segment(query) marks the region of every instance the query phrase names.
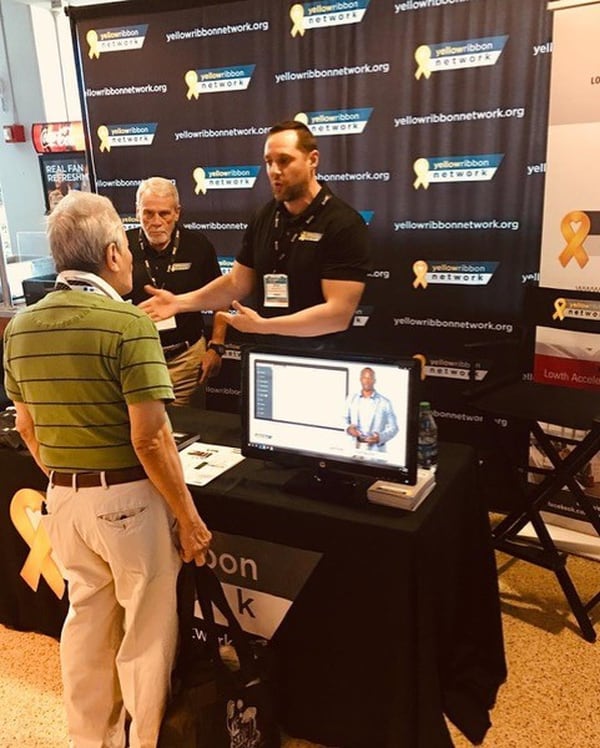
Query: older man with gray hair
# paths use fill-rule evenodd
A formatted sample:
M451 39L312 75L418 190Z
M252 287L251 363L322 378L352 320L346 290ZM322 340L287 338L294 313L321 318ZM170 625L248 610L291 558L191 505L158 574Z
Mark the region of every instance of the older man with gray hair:
M179 193L174 183L163 177L154 176L141 181L136 194L136 213L141 228L130 230L127 234L134 260L133 289L129 297L136 305L150 297L143 287L147 284L179 294L202 286L221 275L214 247L203 233L186 229L179 221L181 212ZM201 311L192 311L171 316L157 324L175 395L175 405L187 405L195 391L194 403L198 405L205 405L205 386L208 379L219 372L223 355L227 324L218 314L213 319L213 329L210 341L206 340L204 318Z
M56 289L12 318L5 332L5 387L16 408L17 428L39 466L49 476L44 523L56 555L67 573L70 607L61 636L61 661L69 735L74 748L123 748L126 743L125 725L127 712L131 720L128 739L131 748L155 747L166 700L177 639L176 582L182 558L202 565L212 536L197 512L185 480L164 406L174 395L155 326L143 312L120 298L132 289L132 258L121 221L109 199L90 193L72 192L58 204L48 219L48 238L58 273Z

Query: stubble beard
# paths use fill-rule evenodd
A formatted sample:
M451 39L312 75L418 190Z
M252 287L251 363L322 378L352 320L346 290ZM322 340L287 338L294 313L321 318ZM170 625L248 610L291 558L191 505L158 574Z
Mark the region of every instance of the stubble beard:
M308 192L308 181L285 187L280 189L278 197L275 188L273 188L273 194L275 198L281 202L291 202L303 198Z

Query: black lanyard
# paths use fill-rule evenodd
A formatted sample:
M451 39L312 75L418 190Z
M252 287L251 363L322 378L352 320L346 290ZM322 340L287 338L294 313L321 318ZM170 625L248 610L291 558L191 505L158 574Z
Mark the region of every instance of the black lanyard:
M142 229L140 229L139 236L139 244L143 255L145 268L148 276L151 281L153 286L157 288L159 287L156 279L152 271L152 267L148 258L148 248L144 240L144 234ZM180 233L179 229L177 229L170 254L169 262L165 272L168 273L173 272L173 268L178 248L179 247ZM164 280L160 288L162 289L166 285Z
M276 208L274 216L273 228L274 238L273 245L274 255L273 272L277 273L281 272L286 263L288 253L295 242L305 229L313 222L324 205L329 201L331 194L323 187L320 194L306 210L307 215L295 228L293 235L284 241L286 229L292 221L286 220L286 215L279 204Z

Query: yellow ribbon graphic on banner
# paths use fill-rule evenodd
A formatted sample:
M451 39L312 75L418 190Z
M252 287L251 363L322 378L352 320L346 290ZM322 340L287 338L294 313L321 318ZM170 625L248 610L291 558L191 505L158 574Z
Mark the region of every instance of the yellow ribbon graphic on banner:
M198 167L193 170L193 177L196 184L194 190L197 195L201 192L204 196L207 191L206 178L206 174L203 168Z
M197 87L198 81L198 76L196 70L188 70L184 76L185 82L188 87L188 90L186 96L189 101L192 97L197 100L199 97L199 92Z
M552 314L552 319L556 319L563 320L565 317L565 312L567 311L568 305L566 298L557 298L554 302L555 311L553 315Z
M418 64L418 67L415 73L415 77L418 81L423 76L427 79L429 79L431 75L431 50L429 46L425 45L420 45L415 51L414 56L415 60Z
M294 4L290 10L290 17L293 23L291 31L291 36L294 37L297 35L303 36L305 34L304 19L304 8L302 4Z
M309 118L307 114L303 112L298 112L294 117L294 121L297 121L307 126L309 125Z
M413 169L417 177L417 179L412 183L415 190L422 186L424 189L428 189L429 185L429 161L425 158L418 158L413 165Z
M10 508L10 517L15 527L21 536L30 547L30 551L20 573L25 582L36 592L38 588L40 576L44 578L52 590L59 599L63 597L65 590L65 583L61 573L51 556L52 547L47 533L42 523L35 528L26 510L40 512L44 496L41 492L30 489L21 489L16 492L11 501Z
M426 279L426 275L428 271L428 264L422 260L417 260L413 265L413 271L415 274L415 279L413 282L413 286L415 289L421 286L424 288L426 288L428 284Z
M89 50L88 55L90 59L94 58L98 59L100 55L98 34L95 30L91 29L86 33L86 40L89 46Z
M561 223L560 230L567 244L560 254L558 259L564 268L574 257L581 269L589 262L589 257L583 246L583 242L588 236L591 226L591 222L589 217L584 211L571 211L562 219ZM579 224L576 231L572 228L574 223Z
M422 354L413 354L412 358L420 362L420 377L421 381L425 380L426 376L426 369L425 371L426 363L426 357Z
M99 149L101 152L106 151L110 152L111 149L109 137L109 128L105 125L100 125L97 129L97 133L100 142Z

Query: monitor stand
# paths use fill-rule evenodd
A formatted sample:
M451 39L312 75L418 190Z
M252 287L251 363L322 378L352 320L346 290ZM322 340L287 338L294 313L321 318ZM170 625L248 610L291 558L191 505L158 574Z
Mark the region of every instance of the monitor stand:
M293 494L317 500L345 504L352 504L361 505L367 503L367 490L374 482L376 478L330 470L324 470L300 469L284 483L283 490Z

